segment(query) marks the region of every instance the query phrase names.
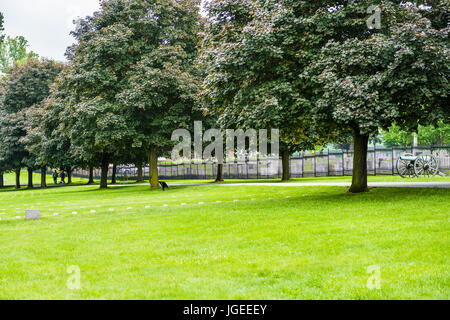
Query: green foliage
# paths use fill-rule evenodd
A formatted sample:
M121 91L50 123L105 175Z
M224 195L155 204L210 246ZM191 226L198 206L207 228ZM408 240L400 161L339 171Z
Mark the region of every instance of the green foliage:
M450 145L450 124L444 124L441 120L436 127L432 126L423 126L419 125L417 134L418 140L418 144L423 146L436 145ZM380 136L384 144L389 147L396 146L411 146L413 142L414 138L414 134L406 131L394 124L387 130L382 132L381 136Z
M2 13L0 11L0 46L4 40L4 33L3 35L4 27L4 18Z
M196 53L196 36L199 19L197 1L137 1L112 0L101 3L101 11L80 21L77 28L73 33L79 43L68 50L70 63L58 86L59 95L64 95L65 110L61 115L65 132L71 141L73 150L83 160L90 162L94 159L118 157L124 161L123 156L139 148L157 148L160 155L171 146L170 139L173 129L190 125L197 88L196 72L192 66ZM136 157L132 156L128 158L133 162Z
M383 131L381 134L381 138L383 142L387 147L400 146L408 146L412 145L413 141L413 134L409 132L407 132L403 130L398 126L394 124L387 131Z
M28 42L23 36L19 36L12 38L8 36L3 43L0 40L0 72L4 73L8 73L8 68L13 65L14 62L24 63L27 59L37 59L39 56L32 51L27 50L28 46Z
M303 69L291 61L290 44L296 40L295 35L283 34L286 21L282 21L283 13L276 1L240 1L226 0L224 1L211 1L208 8L209 18L202 44L202 52L199 64L205 68L206 77L203 84L202 98L206 111L218 117L221 128L276 128L281 130L282 149L288 149L292 152L304 148L309 148L320 142L309 116L309 102L299 89L298 75Z
M440 120L449 117L446 98L450 88L448 82L449 66L448 62L449 52L447 47L448 27L434 29L429 20L423 17L421 10L414 6L408 8L385 1L381 1L380 6L382 10L384 29L368 32L366 26L360 25L360 32L353 36L336 38L328 41L321 49L303 75L307 79L311 79L317 100L312 112L327 116L328 120L345 127L356 127L360 133L371 134L378 132L378 128L387 128L394 122L408 130L415 130L419 124L435 124ZM345 15L358 15L367 4L347 5L341 13ZM337 13L329 13L329 17L340 13L338 9ZM318 19L326 19L326 16Z
M43 101L49 94L51 84L61 69L61 65L52 61L31 59L23 64L15 64L10 68L7 76L2 82L2 87L0 99L0 162L3 163L2 170L10 170L20 168L23 166L35 167L35 158L30 154L26 148L28 142L26 136L27 132L27 128L31 126L30 121L30 117L26 114Z
M350 135L365 137L360 141L366 141L369 135L389 126L394 122L409 130L417 129L418 124L429 125L449 117L447 98L449 90L448 76L449 72L448 25L443 23L442 14L448 12L448 1L434 1L427 7L390 1L309 1L287 0L280 1L262 0L254 1L216 0L209 4L209 23L203 43L202 61L207 67L207 76L204 85L203 97L207 108L220 115L222 125L280 127L285 141L299 143L327 141L339 142L339 137ZM381 29L369 29L367 9L375 3L382 11ZM364 174L365 160L359 164ZM363 154L354 159L366 159Z

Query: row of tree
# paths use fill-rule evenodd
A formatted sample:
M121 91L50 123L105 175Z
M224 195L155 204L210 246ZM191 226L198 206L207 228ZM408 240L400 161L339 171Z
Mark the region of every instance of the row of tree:
M288 178L288 158L293 152L328 142L342 142L352 135L355 148L354 169L351 192L367 191L367 147L369 138L394 123L408 131L415 131L419 125L435 125L440 121L449 122L448 94L449 60L447 12L449 8L448 1L427 1L424 5L414 2L383 1L213 0L208 3L206 19L200 15L198 0L156 1L130 0L101 1L101 11L79 21L73 34L77 41L67 52L68 64L64 66L51 61L29 59L27 63L9 69L1 87L0 171L18 170L22 166L71 168L78 166L102 168L101 187L107 187L107 174L110 163L148 163L150 167L150 185L158 187L157 159L172 149L171 133L178 128L192 129L194 120L205 119L207 123L225 128L280 128L284 178ZM368 8L376 4L382 18L379 28L368 28Z
M427 146L431 145L438 146L450 146L450 124L445 124L442 120L435 126L419 126L416 134L407 131L396 125L391 126L388 131L383 131L379 136L378 142L381 142L388 147L403 146L412 146L414 142L414 135L417 134L417 143L421 146Z

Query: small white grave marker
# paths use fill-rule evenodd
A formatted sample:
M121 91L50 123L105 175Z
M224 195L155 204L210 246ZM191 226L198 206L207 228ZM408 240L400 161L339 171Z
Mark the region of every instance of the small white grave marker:
M30 210L26 210L26 219L29 220L39 220L40 218L40 210L38 209L28 209ZM20 217L15 217L18 219L20 219Z
M96 210L92 210L89 212L93 213L96 213Z
M109 209L110 212L114 212L114 209L112 208Z
M79 214L75 211L73 211L72 214L75 214L73 215Z

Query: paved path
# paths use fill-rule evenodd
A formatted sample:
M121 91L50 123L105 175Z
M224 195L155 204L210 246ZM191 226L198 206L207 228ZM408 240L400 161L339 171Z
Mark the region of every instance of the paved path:
M181 184L170 184L170 181L165 180L170 186L230 186L258 186L281 187L303 187L326 186L349 187L352 183L348 182L304 183L203 183ZM391 188L389 187L408 188L450 188L450 182L371 182L373 183L368 183L369 187L384 187ZM122 184L117 185L111 185L111 187L136 186L145 186L142 184Z
M368 183L369 187L389 187L412 188L450 188L450 182L371 182L373 183ZM233 186L243 186L247 185L254 186L267 186L290 187L303 187L326 186L350 187L351 183L349 182L331 182L327 183L253 183L219 184L225 186L229 185Z

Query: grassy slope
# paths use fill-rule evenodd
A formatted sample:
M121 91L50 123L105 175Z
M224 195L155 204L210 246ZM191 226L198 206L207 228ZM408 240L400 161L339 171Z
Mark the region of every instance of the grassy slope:
M348 195L344 187L224 187L218 186L176 187L167 192L149 190L144 187L118 187L102 191L92 187L74 187L42 190L0 191L0 299L44 298L83 299L137 298L144 299L380 299L450 298L449 235L450 190L376 188L370 194ZM67 266L76 265L81 269L81 291L72 291L67 288ZM381 290L369 290L366 285L368 279L367 266L378 265L381 271ZM32 222L23 221L23 210L32 206L42 209L43 215L60 214Z

